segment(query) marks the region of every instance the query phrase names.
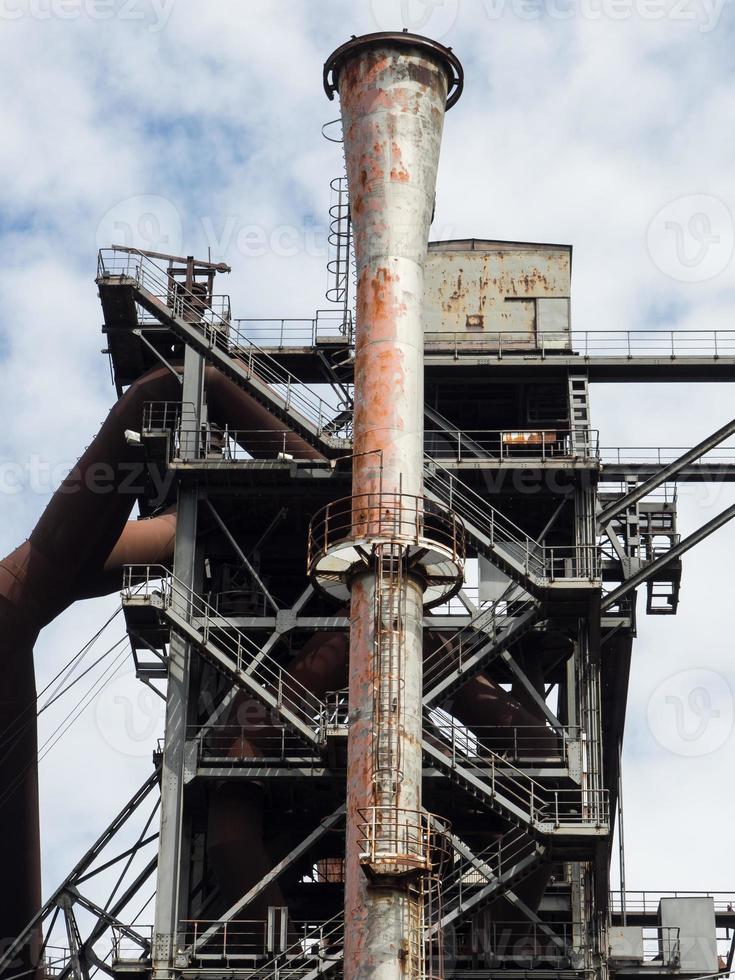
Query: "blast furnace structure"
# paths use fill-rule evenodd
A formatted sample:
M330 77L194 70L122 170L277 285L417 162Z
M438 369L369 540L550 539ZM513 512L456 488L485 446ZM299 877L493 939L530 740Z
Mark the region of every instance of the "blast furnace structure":
M3 615L19 692L3 720L11 727L31 691L30 649L39 629L75 599L119 589L137 674L166 700L165 734L148 780L42 908L38 888L34 745L22 744L0 762L5 787L19 785L6 826L4 861L18 887L2 911L14 940L0 962L3 978L34 974L86 980L98 971L121 977L257 980L480 978L592 978L719 974L732 966L734 913L726 895L610 893L613 823L621 816L620 760L635 613L675 614L685 551L733 517L733 508L683 539L677 529L675 484L691 479L733 479L735 464L716 449L735 429L733 421L687 452L602 452L589 413L589 386L597 382L735 381L735 343L716 333L571 331L571 247L478 239L429 241L445 112L461 98L464 71L452 50L402 31L351 39L326 61L323 86L339 102L346 177L333 181L329 309L304 322L235 320L217 286L228 266L119 246L100 252L97 281L118 403L78 465L83 475L101 461L114 464L118 493L57 495L28 542L2 563ZM122 492L124 468L138 462L149 476L134 501ZM51 587L49 568L63 571L64 586L44 605L35 598ZM145 885L155 881L155 903L137 909ZM79 548L79 527L86 522L100 532ZM125 524L136 501L141 518Z

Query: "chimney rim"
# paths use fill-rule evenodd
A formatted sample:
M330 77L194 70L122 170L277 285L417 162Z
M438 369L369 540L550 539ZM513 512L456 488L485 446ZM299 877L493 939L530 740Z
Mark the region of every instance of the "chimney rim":
M452 49L430 38L404 31L377 32L353 37L335 50L325 62L323 72L323 82L326 95L331 102L338 91L338 73L347 57L364 48L392 44L403 47L417 47L434 55L444 68L448 77L448 90L446 111L455 105L462 93L464 85L464 72L461 62Z

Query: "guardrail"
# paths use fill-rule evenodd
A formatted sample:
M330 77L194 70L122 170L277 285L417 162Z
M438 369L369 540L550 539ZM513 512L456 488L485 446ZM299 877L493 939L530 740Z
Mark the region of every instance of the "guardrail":
M582 951L575 950L575 937L583 933L584 923L571 921L555 922L551 926L542 921L482 919L481 924L470 918L455 924L455 945L458 951L455 957L455 970L467 966L471 971L479 961L486 969L510 967L513 971L535 969L570 970L575 977L591 976L591 949L589 944L585 944Z
M444 765L456 772L460 780L466 773L486 786L489 794L504 798L527 816L529 822L542 831L561 828L590 827L600 828L609 826L609 795L606 789L575 788L571 789L547 788L505 758L478 742L476 749L468 751L466 728L458 737L451 728L438 726L429 712L425 711L424 741L444 757ZM437 761L432 752L431 758Z
M453 513L420 496L383 492L360 494L334 501L316 513L309 525L307 567L312 572L323 557L335 549L355 541L382 539L404 545L434 545L459 563L463 563L466 549L464 526Z
M660 900L674 898L713 898L715 912L730 912L735 914L735 891L677 890L627 890L623 893L619 889L610 891L610 908L613 913L621 913L623 905L622 897L625 896L625 912L637 912L657 914Z
M546 546L538 542L489 504L487 500L430 457L425 456L424 476L426 489L436 495L445 507L458 514L466 526L468 535L474 530L484 537L487 546L520 570L524 576L550 581L569 579L594 581L600 576L599 546L595 545Z
M188 726L187 739L196 743L197 761L204 764L220 763L233 765L246 762L251 766L267 765L273 762L302 763L322 765L321 757L314 751L310 751L304 745L303 740L294 735L286 726L275 724L257 724L236 725Z
M233 322L237 330L259 346L281 349L288 348L313 347L338 343L347 346L351 345L353 337L353 325L351 311L347 310L347 317L343 315L343 311L317 310L314 318L236 318Z
M124 603L135 599L155 602L162 610L170 609L198 631L202 644L213 646L231 667L235 674L246 678L248 688L262 690L276 708L289 713L305 731L312 732L315 740L319 737L321 719L324 713L324 703L279 664L276 660L260 649L257 644L220 614L221 613L164 567L159 565L128 565L124 567L122 595Z
M112 942L112 963L131 963L140 961L150 956L152 946L153 928L152 924L138 924L134 923L129 926L121 926L113 924L111 928ZM136 935L144 940L143 944L139 939L135 939Z
M459 761L463 754L472 760L481 757L486 746L501 760L561 764L567 763L569 743L578 743L582 734L579 726L568 726L561 733L545 725L510 726L494 725L479 725L465 726L450 716L445 720L433 716L433 728L446 741L455 745Z
M556 332L547 336L518 331L483 331L476 332L456 331L429 331L425 333L425 345L428 353L449 351L454 355L486 353L499 359L516 354L533 353L550 358L575 355L581 359L608 358L630 360L641 357L672 360L695 357L714 359L722 357L735 358L735 330L599 330L575 330L565 333Z
M487 847L475 854L470 858L464 857L456 850L454 864L442 874L442 904L444 913L461 906L481 888L491 883L487 871L496 878L508 873L522 860L530 856L537 848L537 842L524 831L514 830L506 833Z
M487 459L508 461L528 459L545 461L581 458L595 460L599 458L599 434L598 430L543 429L537 428L498 430L425 429L424 448L426 454L436 460L457 462Z
M200 332L202 341L211 349L217 349L228 357L236 360L244 373L269 389L282 410L296 414L319 434L332 421L338 409L317 395L262 348L253 343L246 334L175 280L166 270L141 253L127 250L103 249L98 254L98 281L103 282L110 279L129 280L166 306L172 317L189 324Z
M600 459L603 465L652 465L662 467L673 463L692 447L601 447L600 452ZM709 465L735 465L735 446L720 446L709 451L687 467L697 469Z
M283 978L295 975L290 972L298 962L313 958L330 958L341 952L344 938L343 917L340 913L332 919L324 921L282 919L282 929L275 929L267 919L237 919L225 920L186 919L180 920L176 946L190 963L213 963L217 961L245 960L263 964L257 976L265 978L271 975L268 971L269 966L273 967L273 975ZM201 941L211 929L216 929L211 938Z
M498 601L488 608L480 611L463 627L426 655L424 661L424 690L429 691L455 671L459 671L474 658L483 647L502 639L503 632L509 630L517 619L536 605L534 600L529 598Z
M370 807L358 810L358 842L360 863L373 875L387 874L392 877L396 875L435 871L444 865L449 859L451 848L447 829L438 818L424 811L407 809L392 805Z

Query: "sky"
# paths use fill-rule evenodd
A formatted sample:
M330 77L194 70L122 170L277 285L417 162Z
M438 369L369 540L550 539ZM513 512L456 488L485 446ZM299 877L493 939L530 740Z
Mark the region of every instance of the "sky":
M97 248L115 243L226 260L234 268L226 283L236 317L310 317L324 302L329 179L342 173L339 149L319 132L338 112L321 90L321 68L329 53L352 34L407 27L452 45L466 68L465 94L446 119L433 238L478 237L573 244L572 317L575 330L735 330L735 184L734 0L323 0L318 5L301 0L0 0L0 297L0 553L10 551L29 533L53 490L91 439L114 401L94 281ZM628 888L735 889L724 838L735 795L730 769L735 750L732 573L735 525L724 528L686 557L679 616L640 619L632 670L624 760ZM163 705L136 682L124 657L113 680L41 762L44 889L51 890L147 775ZM593 387L593 422L604 446L689 446L732 417L732 385L629 385ZM116 596L76 606L45 630L35 649L41 687L117 607ZM734 501L730 487L684 487L680 497L680 531L687 534ZM50 736L66 712L49 710L41 719L42 737ZM121 636L120 615L105 634L111 642Z

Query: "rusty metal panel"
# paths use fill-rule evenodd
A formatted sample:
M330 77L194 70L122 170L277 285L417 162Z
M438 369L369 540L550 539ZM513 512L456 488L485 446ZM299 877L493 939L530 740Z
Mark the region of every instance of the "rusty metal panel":
M456 342L491 347L534 349L542 346L559 349L568 348L570 328L569 303L571 272L571 246L466 240L430 243L426 265L424 329L426 344L432 346Z

